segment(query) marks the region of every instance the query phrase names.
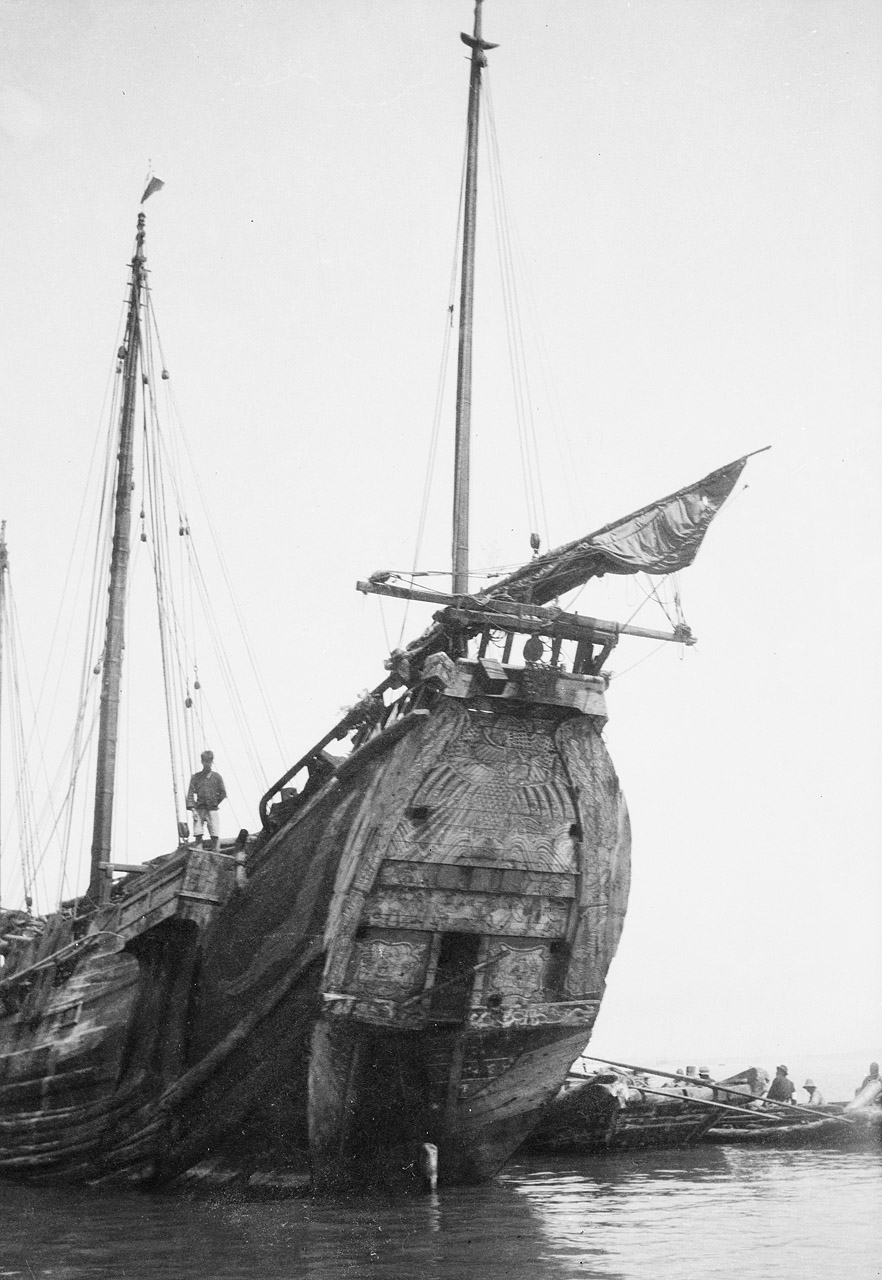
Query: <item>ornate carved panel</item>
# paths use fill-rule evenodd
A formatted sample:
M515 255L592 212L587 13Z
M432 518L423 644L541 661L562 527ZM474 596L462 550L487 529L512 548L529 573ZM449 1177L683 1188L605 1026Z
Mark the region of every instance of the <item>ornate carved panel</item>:
M469 1030L487 1030L505 1028L559 1025L583 1028L589 1033L595 1021L600 1004L599 1000L589 1001L513 1005L497 1010L484 1007L471 1010L468 1022Z
M327 956L324 977L325 988L332 991L342 985L363 904L387 851L393 835L412 801L414 788L444 754L450 742L455 739L466 716L461 706L448 702L394 747L387 760L378 766L371 784L359 790L360 800L343 842L334 890L328 912L325 933Z
M500 944L494 939L490 948L498 958L487 968L485 982L485 997L500 996L506 1001L515 1000L522 1001L537 1000L541 997L544 987L544 977L549 954L547 945L516 948Z
M573 873L576 869L571 828L577 816L565 769L555 745L556 720L542 715L484 714L473 712L461 716L460 730L419 781L410 805L427 815L421 822L406 816L396 827L386 857L391 860L509 868L540 872Z
M452 889L490 893L538 895L560 898L575 897L576 877L571 874L551 873L421 862L388 861L381 867L376 883L380 885L408 885L416 887Z
M348 990L357 994L403 1000L420 991L424 982L429 945L429 937L408 940L368 937L356 939L351 957L347 985Z
M629 836L627 813L615 773L595 723L586 715L564 720L542 709L482 712L454 699L443 699L424 726L395 746L373 775L348 826L326 928L325 990L344 992L356 931L361 925L517 937L566 938L569 958L562 991L573 1002L600 992L620 933L627 893ZM529 891L504 882L511 874L533 878ZM551 876L566 882L567 893L551 893ZM490 1010L487 1025L501 1025Z
M561 938L565 934L570 901L564 899L554 900L542 896L478 894L447 890L413 888L405 886L377 886L366 904L362 918L364 924L387 928L426 929L439 932L456 932L535 937Z

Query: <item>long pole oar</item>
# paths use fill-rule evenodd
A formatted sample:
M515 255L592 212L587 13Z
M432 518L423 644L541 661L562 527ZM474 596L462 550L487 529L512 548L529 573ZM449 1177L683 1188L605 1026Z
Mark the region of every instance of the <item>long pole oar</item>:
M720 1110L732 1112L775 1125L780 1125L782 1117L778 1115L768 1115L763 1112L707 1099L684 1095L682 1101L699 1104L714 1110ZM678 1096L666 1091L642 1085L634 1085L642 1093L647 1093L670 1099ZM820 1117L815 1114L815 1119L823 1118L840 1119L845 1123L852 1123L845 1117L838 1116L828 1117ZM658 1072L653 1074L662 1074Z
M698 1078L695 1084L719 1088L733 1096L747 1098L756 1101L762 1100L765 1106L773 1106L786 1108L787 1112L796 1112L810 1116L814 1119L822 1118L818 1111L793 1103L780 1103L774 1100L770 1102L766 1099L732 1087L724 1083L702 1080ZM678 1081L684 1080L682 1073L674 1073L651 1067L612 1061L586 1055L580 1055L584 1058L609 1066L635 1072L659 1076ZM849 1123L855 1123L843 1116L842 1119ZM751 1115L760 1113L751 1111Z

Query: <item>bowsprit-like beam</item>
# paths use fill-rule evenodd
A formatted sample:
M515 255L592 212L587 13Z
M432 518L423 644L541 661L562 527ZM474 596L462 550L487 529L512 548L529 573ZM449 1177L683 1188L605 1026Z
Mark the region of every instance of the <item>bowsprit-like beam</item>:
M697 642L686 624L678 626L670 633L568 612L560 609L507 601L498 598L485 600L465 594L453 595L443 592L400 586L388 582L371 579L356 584L358 590L365 594L375 594L446 606L444 614L454 622L479 629L483 627L520 632L526 634L542 634L575 640L601 635L606 637L626 635L649 639L693 645ZM443 615L437 615L437 620L441 622Z

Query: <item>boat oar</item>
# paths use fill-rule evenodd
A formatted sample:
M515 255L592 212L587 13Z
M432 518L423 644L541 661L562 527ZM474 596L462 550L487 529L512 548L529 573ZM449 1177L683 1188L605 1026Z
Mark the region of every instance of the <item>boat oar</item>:
M680 1100L691 1103L696 1103L715 1110L723 1110L751 1117L775 1125L780 1125L782 1116L765 1114L761 1111L692 1096L671 1094L671 1092L638 1084L633 1087L643 1093L647 1093L670 1099ZM828 1117L835 1119L842 1119L847 1123L851 1123L843 1117Z
M694 1080L695 1085L718 1088L733 1096L747 1098L753 1101L763 1101L765 1106L786 1107L786 1113L797 1112L811 1117L815 1120L824 1117L817 1110L808 1108L795 1103L782 1103L733 1088L729 1085L710 1080L704 1080L699 1077ZM590 1061L594 1061L604 1065L644 1074L659 1076L678 1081L684 1081L683 1073L673 1073L656 1068L618 1062L582 1055ZM841 1118L848 1123L854 1123L845 1117ZM761 1113L750 1110L751 1115ZM775 1117L779 1122L782 1117ZM694 1083L690 1077L689 1083Z

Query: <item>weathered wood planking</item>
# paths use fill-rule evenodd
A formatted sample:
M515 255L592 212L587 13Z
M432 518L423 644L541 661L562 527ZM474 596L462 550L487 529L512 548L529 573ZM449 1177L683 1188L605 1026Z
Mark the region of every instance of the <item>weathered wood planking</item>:
M591 1153L669 1147L685 1147L701 1141L722 1113L710 1105L674 1095L663 1099L644 1095L637 1084L629 1087L622 1081L615 1091L603 1084L588 1080L567 1087L552 1104L527 1144L528 1149L572 1153Z
M100 1176L111 1169L122 1176L150 1177L166 1119L155 1107L163 1087L180 1072L199 930L232 886L233 860L208 851L184 850L160 860L142 875L129 877L119 890L119 897L82 923L63 914L50 919L42 935L17 948L2 971L3 1014L0 1018L0 1170L51 1179Z
M541 702L541 681L532 681L529 701L442 696L403 732L382 731L354 767L339 771L248 852L246 888L233 893L234 859L206 851L181 851L124 880L118 895L89 925L96 938L77 941L68 922L22 948L17 967L47 963L22 982L17 1009L0 1021L7 1081L0 1077L0 1167L44 1176L168 1180L206 1159L238 1163L244 1172L279 1167L309 1147L316 1185L412 1165L414 1143L430 1140L440 1148L442 1180L481 1179L503 1164L540 1116L590 1035L625 909L628 866L627 814L594 717Z
M448 1178L483 1178L507 1159L553 1096L590 1033L619 930L627 891L627 819L613 772L593 721L579 716L576 727L542 707L526 716L503 706L493 718L454 700L441 701L430 720L373 755L357 774L341 778L299 811L254 859L248 894L232 899L213 925L206 951L195 1042L204 1051L214 1025L232 1025L270 977L293 965L323 919L327 956L306 1053L279 1026L304 1028L298 983L210 1085L237 1116L246 1145L276 1124L298 1136L306 1119L316 1181L328 1185L380 1162L387 1171L419 1139L438 1143ZM439 946L443 935L475 935L473 972L461 1011L438 1022ZM192 1155L228 1150L230 1139L209 1115L193 1128ZM289 1046L287 1091L236 1084L246 1053L264 1079L283 1079L279 1043Z

